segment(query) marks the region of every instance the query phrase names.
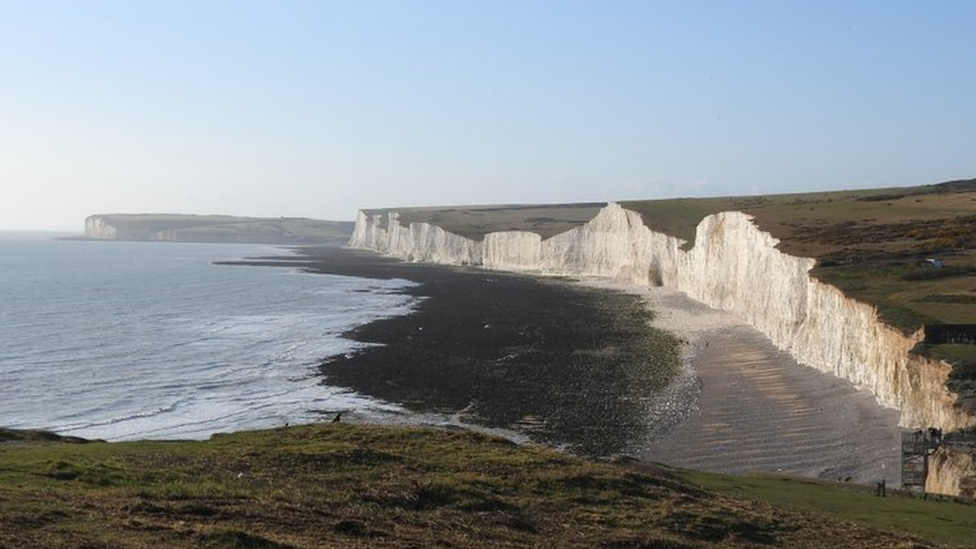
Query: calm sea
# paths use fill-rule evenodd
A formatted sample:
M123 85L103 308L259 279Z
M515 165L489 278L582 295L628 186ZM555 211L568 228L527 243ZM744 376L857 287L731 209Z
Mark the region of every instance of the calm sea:
M0 427L48 429L62 434L116 440L139 438L203 438L218 432L314 421L338 410L390 411L392 406L323 384L315 368L320 359L356 350L361 345L339 337L342 332L375 319L409 313L414 302L399 291L411 283L401 280L384 281L302 273L290 269L212 265L213 261L283 253L273 248L241 245L60 241L37 235L0 232Z

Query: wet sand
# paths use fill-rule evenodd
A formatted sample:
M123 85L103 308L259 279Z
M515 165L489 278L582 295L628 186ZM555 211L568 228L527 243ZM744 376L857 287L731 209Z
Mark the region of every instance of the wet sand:
M686 340L686 372L697 386L694 410L685 420L640 453L641 459L686 468L729 473L760 471L868 483L884 479L891 485L900 484L900 432L897 411L881 407L870 394L837 377L800 364L757 331L728 313L713 310L674 291L602 282L590 283L640 294L657 313L655 325L664 327Z

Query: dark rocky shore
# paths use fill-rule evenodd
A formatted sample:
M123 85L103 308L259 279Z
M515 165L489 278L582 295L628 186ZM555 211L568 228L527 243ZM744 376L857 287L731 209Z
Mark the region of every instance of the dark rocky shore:
M647 325L651 315L639 297L609 290L585 287L561 279L544 279L483 270L406 263L355 250L325 247L298 249L298 255L247 261L243 264L300 267L311 272L382 279L401 278L419 283L405 292L422 298L413 314L377 321L351 331L346 336L358 341L383 344L324 361L320 368L328 384L399 404L413 411L459 414L465 422L496 428L514 429L538 441L565 447L584 456L602 456L630 452L644 445L662 425L654 421L657 396L678 369L678 342L672 337Z

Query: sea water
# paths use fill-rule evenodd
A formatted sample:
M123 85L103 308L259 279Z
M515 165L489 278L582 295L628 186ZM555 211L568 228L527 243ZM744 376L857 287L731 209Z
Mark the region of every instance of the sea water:
M274 248L244 245L175 243L67 241L20 233L0 233L0 427L50 430L62 434L111 440L146 438L204 438L214 433L315 421L339 411L397 411L395 406L324 384L316 365L324 358L354 351L362 345L340 337L347 330L375 319L409 313L415 300L402 292L411 282L309 274L286 268L213 265L215 261L284 253Z

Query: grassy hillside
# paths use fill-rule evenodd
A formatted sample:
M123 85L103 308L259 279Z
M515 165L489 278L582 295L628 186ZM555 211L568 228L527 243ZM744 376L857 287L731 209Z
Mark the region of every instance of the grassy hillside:
M345 243L351 235L354 226L352 222L329 221L300 218L259 218L212 215L155 214L113 214L96 216L117 229L119 240L154 240L192 242L223 242L297 244Z
M846 252L863 254L878 251L930 250L952 242L939 241L947 235L920 232L917 223L931 223L954 219L968 222L967 217L976 215L976 179L923 186L757 196L654 200L621 202L625 207L639 212L648 226L656 230L691 240L698 222L707 215L724 211L741 211L754 216L757 224L781 240L780 248L790 254L819 258Z
M517 446L505 440L459 431L324 424L217 436L207 442L170 442L84 443L76 439L60 441L50 435L0 430L0 548L153 548L160 547L267 548L370 547L510 547L703 548L726 547L897 547L976 546L972 507L892 498L869 498L861 493L785 480L680 474L651 466L591 463L541 448Z

